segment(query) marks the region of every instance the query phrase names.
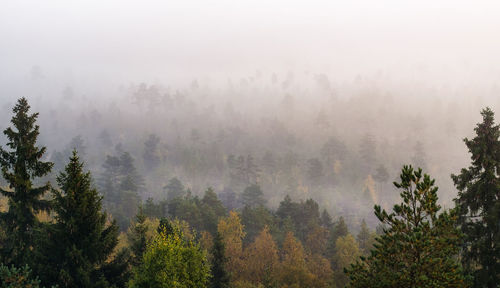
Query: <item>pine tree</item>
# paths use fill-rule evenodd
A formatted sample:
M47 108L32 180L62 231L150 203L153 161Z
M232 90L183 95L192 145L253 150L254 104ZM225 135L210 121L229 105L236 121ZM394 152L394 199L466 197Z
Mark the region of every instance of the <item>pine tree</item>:
M49 284L57 284L61 287L86 287L109 286L102 268L108 265L107 261L118 242L118 227L115 222L107 224L107 215L101 211L101 198L96 189L91 187L91 173L83 171L83 164L79 159L75 150L69 162L57 179L60 190L53 189L54 203L54 209L57 214L56 218L57 222L51 230L51 245L49 258L51 262L44 275L40 275Z
M221 234L217 232L214 241L212 249L211 268L212 276L209 287L214 288L230 288L230 276L226 269L227 262L227 258L225 254L225 248L223 240Z
M135 217L135 222L131 228L131 232L128 236L129 241L131 250L133 255L131 263L134 266L139 266L142 262L142 258L147 246L147 234L148 228L145 222L147 218L143 211L142 205L139 207L138 212Z
M459 221L462 231L465 235L462 256L464 268L474 276L474 287L496 287L500 281L500 198L500 126L494 124L494 114L491 109L487 108L481 112L484 121L478 124L475 129L476 135L471 141L465 137L464 141L470 152L472 161L471 166L462 169L459 175L452 175L452 179L459 192L455 202L459 212Z
M434 181L420 169L416 171L410 166L405 166L400 176L401 182L393 184L401 190L402 203L394 206L393 212L389 214L379 206L375 205L375 214L380 221L385 224L384 234L378 238L369 258L363 258L346 271L351 280L347 287L371 287L375 288L404 287L416 288L433 287L468 287L460 268L456 261L456 256L459 250L460 232L455 226L456 222L456 216L454 211L437 214L441 208L437 203L437 192L438 188L434 186Z
M34 230L38 223L35 213L51 210L49 201L41 199L45 193L51 187L49 183L40 187L33 187L32 179L47 175L51 170L53 163L40 161L47 148L35 146L39 135L39 126L35 124L39 113L29 114L30 106L25 98L20 98L13 109L14 115L11 122L14 126L3 130L8 140L7 146L12 150L7 151L0 147L0 164L4 179L8 182L10 190L0 189L0 193L8 198L8 211L0 214L6 234L9 236L1 251L3 262L13 264L19 267L29 262L30 255L32 250Z

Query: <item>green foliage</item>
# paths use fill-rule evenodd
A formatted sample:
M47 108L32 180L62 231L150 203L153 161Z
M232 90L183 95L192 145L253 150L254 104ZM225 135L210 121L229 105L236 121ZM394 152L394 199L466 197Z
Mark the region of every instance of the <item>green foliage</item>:
M58 222L49 228L50 241L46 250L48 262L40 275L44 283L51 284L57 284L61 287L110 287L102 268L107 265L107 270L122 274L127 272L113 270L108 260L117 244L118 228L114 222L107 224L107 215L101 212L101 198L96 189L91 187L91 177L90 172L83 172L83 164L79 159L75 150L69 162L57 179L58 183L61 190L53 190L55 218ZM115 262L116 265L120 265L127 270L127 265ZM122 255L123 261L128 260Z
M438 188L434 186L434 181L427 175L422 175L422 169L415 170L410 166L405 166L400 176L401 182L393 184L401 190L402 203L394 206L393 212L389 214L379 206L375 206L375 213L378 219L386 225L383 235L377 239L375 247L370 256L351 266L346 272L351 280L347 287L430 287L467 287L464 277L455 257L458 253L460 240L460 232L455 228L456 216L454 211L438 214L440 207L437 203L437 192Z
M39 279L31 277L31 270L27 265L20 269L13 266L9 268L9 267L2 264L0 266L0 288L38 288L40 283Z
M3 130L8 140L7 146L12 150L7 151L0 147L0 165L4 179L8 182L10 190L0 188L0 193L8 198L8 211L0 214L3 226L8 237L1 250L4 263L10 263L19 266L29 263L32 249L34 230L38 223L36 212L51 210L49 201L41 199L49 188L49 184L39 187L33 187L32 179L46 175L51 171L53 163L40 161L47 148L35 146L39 135L39 126L35 124L39 113L29 114L30 106L25 98L20 98L13 109L14 115L11 122L14 126Z
M455 201L459 214L459 221L462 231L465 235L462 253L462 261L465 269L474 276L474 287L496 287L500 281L500 231L499 227L500 219L500 179L499 175L500 169L500 126L494 124L494 114L491 109L487 108L481 112L484 122L478 124L475 129L476 135L471 141L465 137L464 141L471 155L471 166L462 169L459 175L452 175L452 179L459 192Z
M180 228L173 226L173 233L167 234L164 230L157 234L148 246L143 258L143 264L134 270L134 275L129 284L129 288L147 288L151 287L160 288L197 288L206 287L209 277L209 266L206 259L206 256L198 244L190 240L185 239Z
M167 200L171 200L177 198L183 197L184 196L186 192L184 186L180 180L175 177L170 179L168 184L164 187L167 193Z
M243 206L246 206L253 208L265 205L266 201L264 198L264 196L260 186L256 184L253 184L245 188L241 196Z
M216 232L216 235L214 239L214 243L212 248L211 274L210 284L209 287L212 288L230 288L230 277L229 273L226 269L227 262L227 258L225 254L225 248L224 244L223 239L220 233Z
M139 206L139 210L135 217L135 221L132 225L130 234L128 234L128 240L130 244L130 248L133 255L131 263L134 266L139 266L142 262L143 255L146 249L147 241L147 236L146 234L148 230L147 224L145 223L146 219L142 206Z
M104 196L104 205L109 212L113 215L122 231L126 229L135 214L140 203L140 198L138 193L144 188L144 180L135 167L134 160L131 155L127 152L118 151L120 156L113 156L107 155L103 166L104 170L99 179L98 185Z

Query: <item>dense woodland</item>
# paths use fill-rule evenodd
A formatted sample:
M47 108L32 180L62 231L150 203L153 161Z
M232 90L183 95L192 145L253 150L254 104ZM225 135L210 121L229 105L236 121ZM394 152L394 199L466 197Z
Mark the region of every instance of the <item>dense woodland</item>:
M481 110L482 119L465 142L471 161L467 168L442 172L447 166L438 159L429 159L426 147L439 145L425 141L443 129L448 131L434 141L445 140L463 130L450 121L445 127L425 127L425 118L401 116L399 124L391 124L392 132L384 132L384 122L399 118L397 113L374 112L379 116L365 131L342 131L334 120L341 112L370 111L375 105L361 106L355 99L338 99L325 76L318 75L316 80L336 105L312 114L299 112L293 96L287 94L278 104L283 114L253 123L255 117L242 115L228 104L219 120L215 107L200 109L182 93L143 84L132 88L131 105L149 116L143 119L125 106L111 106L106 112L91 108L89 114L71 115L72 107L60 110L55 106L45 118L33 111L25 98L18 99L3 116L5 143L0 150L0 165L2 169L0 250L2 287L183 287L496 287L500 281L499 179L500 131L491 108ZM274 74L269 83L282 91L294 83L292 75L279 84ZM454 186L439 190L432 175L445 176ZM192 94L203 98L202 88L195 80L189 88ZM70 104L74 92L67 88L61 103ZM61 139L62 132L71 130L77 136ZM304 126L297 124L310 116L314 122ZM242 82L236 93L244 93L248 83ZM371 115L359 115L358 123L365 123ZM395 131L402 132L401 138L387 136ZM403 134L408 129L422 138ZM169 111L168 118L155 110ZM77 123L62 119L66 115ZM451 144L448 153L455 153Z

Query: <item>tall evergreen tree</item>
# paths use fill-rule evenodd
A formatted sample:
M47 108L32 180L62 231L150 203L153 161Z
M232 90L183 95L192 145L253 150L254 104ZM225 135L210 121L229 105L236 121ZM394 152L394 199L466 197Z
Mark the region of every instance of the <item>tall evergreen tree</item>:
M380 221L386 225L383 235L378 238L369 258L363 258L346 271L351 280L347 287L359 288L370 287L376 288L403 287L416 288L429 287L468 287L455 256L459 251L460 231L455 227L456 221L455 211L438 214L441 208L437 203L437 192L438 188L434 186L434 182L427 174L423 175L421 169L415 170L410 166L405 166L400 176L401 182L393 184L401 190L402 203L393 207L393 212L389 214L379 206L375 205L375 214Z
M474 275L474 287L496 287L500 281L500 173L500 126L494 124L494 114L491 109L487 108L481 112L484 121L478 124L475 129L476 135L471 141L465 137L464 141L471 155L472 163L468 168L463 168L459 175L452 175L453 181L459 192L455 202L460 215L459 220L460 226L465 236L462 254L462 258L465 269Z
M220 233L216 232L216 235L214 239L214 243L212 249L211 267L211 271L212 277L210 281L210 288L230 288L230 277L229 273L226 269L227 262L227 258L225 254L225 248L224 244L223 239Z
M96 189L91 187L91 173L83 171L83 164L79 159L75 150L69 162L57 179L60 190L53 189L54 203L54 209L57 214L56 218L57 222L51 230L51 242L49 259L50 263L41 277L49 284L57 284L61 287L109 287L103 268L111 270L107 262L118 242L118 227L115 222L107 224L107 215L101 211L101 198Z
M33 187L32 179L49 174L54 163L40 161L47 149L43 147L38 147L36 142L39 135L39 126L35 124L38 117L38 113L29 114L30 106L25 98L20 98L13 109L14 116L11 120L13 126L3 130L8 140L7 146L12 150L7 151L0 147L0 164L3 176L9 185L10 190L0 189L0 193L8 198L8 211L0 214L6 234L9 236L1 251L3 262L13 264L19 267L29 262L30 255L32 250L34 230L38 222L36 215L39 211L48 211L50 207L49 201L41 199L45 193L51 187L49 183L40 187Z

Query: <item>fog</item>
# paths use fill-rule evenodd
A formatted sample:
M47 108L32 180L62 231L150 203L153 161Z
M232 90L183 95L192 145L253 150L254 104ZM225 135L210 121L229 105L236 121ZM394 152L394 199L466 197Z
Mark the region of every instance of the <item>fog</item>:
M474 126L480 119L480 110L487 105L498 113L500 86L500 4L492 1L271 1L187 1L2 1L0 11L0 129L6 129L16 98L27 97L34 110L40 112L41 142L49 148L47 157L53 159L56 153L70 149L72 139L80 134L86 148L85 160L97 180L106 155L115 155L117 150L130 152L146 182L140 198L164 199L163 188L171 177L177 177L197 195L212 185L221 196L228 189L239 195L244 183L232 183L230 156L252 156L259 169L258 182L262 187L270 207L276 207L287 193L295 199L313 198L334 215L350 216L351 223L363 218L373 218L371 208L374 203L390 205L398 195L390 184L404 163L420 164L435 178L440 189L441 202L449 208L456 193L449 176L467 165L469 158L462 138L472 135ZM160 143L155 153L162 164L149 169L143 157L144 143L151 133L159 136ZM372 180L379 166L384 166L391 176L385 181ZM310 174L317 159L323 167L320 176ZM340 149L325 157L327 142Z

